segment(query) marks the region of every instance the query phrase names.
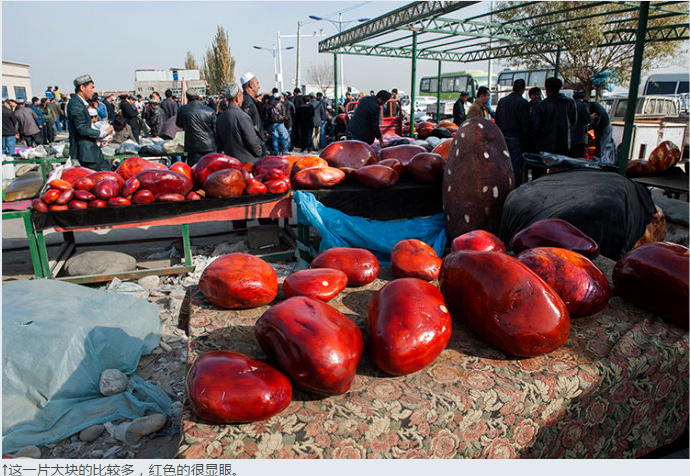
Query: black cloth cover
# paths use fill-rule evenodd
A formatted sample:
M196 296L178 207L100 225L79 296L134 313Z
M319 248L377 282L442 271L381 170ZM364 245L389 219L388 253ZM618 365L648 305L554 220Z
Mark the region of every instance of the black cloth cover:
M224 198L204 198L200 200L173 202L156 202L148 204L117 207L94 208L79 210L52 211L45 213L39 213L32 209L31 217L35 228L38 232L52 227L71 228L81 228L140 222L148 220L161 219L217 210L239 206L254 205L274 201L286 196L290 191L281 194L269 193L261 195Z
M510 193L504 203L499 234L501 239L507 244L515 234L534 222L549 218L560 218L574 225L597 242L601 249L601 254L616 261L634 246L635 242L644 234L646 226L651 222L655 207L649 191L642 186L617 173L588 169L575 169L547 175L521 186Z

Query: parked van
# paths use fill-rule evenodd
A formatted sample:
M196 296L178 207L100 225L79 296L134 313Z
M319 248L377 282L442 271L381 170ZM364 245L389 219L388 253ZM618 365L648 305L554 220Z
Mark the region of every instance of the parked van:
M643 93L645 95L678 95L689 92L690 77L690 73L681 73L679 74L652 74L646 81Z

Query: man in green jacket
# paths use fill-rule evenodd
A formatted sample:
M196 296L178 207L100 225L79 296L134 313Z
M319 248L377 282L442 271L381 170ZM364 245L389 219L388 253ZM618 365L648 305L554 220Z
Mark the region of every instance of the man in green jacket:
M70 148L70 157L79 161L81 165L98 171L111 170L111 168L105 160L97 143L98 138L103 138L114 131L110 125L105 133L92 128L91 121L88 111L88 102L93 96L95 92L95 87L90 75L83 75L74 79L75 93L67 104L68 125Z

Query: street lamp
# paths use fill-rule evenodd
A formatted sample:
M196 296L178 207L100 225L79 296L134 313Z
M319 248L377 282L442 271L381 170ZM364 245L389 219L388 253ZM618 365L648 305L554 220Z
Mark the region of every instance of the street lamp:
M358 23L365 22L370 20L370 18L362 18L354 20L350 20L342 21L342 12L338 12L338 20L331 19L317 16L313 15L309 15L309 18L318 21L325 21L329 22L334 25L338 30L338 34L342 33L343 26L352 23ZM343 55L340 55L340 62L341 84L344 89L344 72ZM336 96L337 94L337 73L335 76L335 82ZM337 111L337 96L336 98L335 111ZM341 93L341 99L342 101L345 94Z
M276 48L274 43L273 48L262 47L254 45L253 48L266 51L272 55L274 63L275 87L279 89L279 91L283 92L282 67L282 60L281 62L280 69L276 61L277 55L279 51L284 50L289 50L294 48L293 46L289 46L284 48Z

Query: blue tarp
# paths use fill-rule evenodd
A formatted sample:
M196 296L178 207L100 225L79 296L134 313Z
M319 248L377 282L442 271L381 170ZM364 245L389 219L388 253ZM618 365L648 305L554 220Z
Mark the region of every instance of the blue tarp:
M136 376L130 378L130 389L120 394L104 397L99 392L100 375L104 369L115 368L130 376L136 370L141 356L149 353L157 346L161 336L161 321L157 307L143 299L95 290L86 287L54 280L31 280L2 285L2 443L3 453L11 453L28 445L41 445L66 438L91 425L124 419L132 419L151 413L171 414L171 400L161 389Z
M441 213L429 217L415 218L403 220L382 221L350 216L339 211L325 206L316 199L313 194L297 191L294 195L299 223L313 227L317 229L322 239L319 251L323 251L334 247L353 247L367 249L376 255L382 265L390 265L390 252L394 245L401 240L414 238L423 241L432 247L439 256L443 255L446 242L445 216Z

